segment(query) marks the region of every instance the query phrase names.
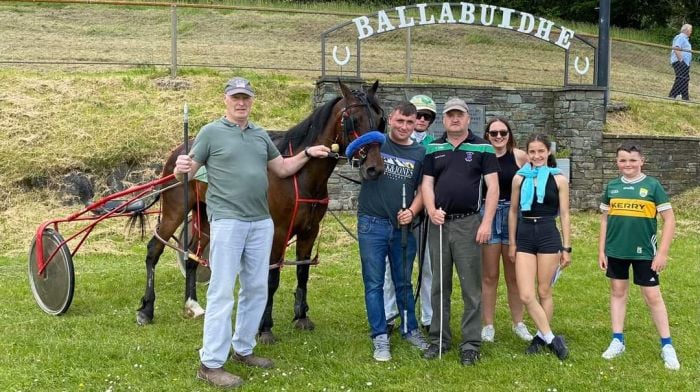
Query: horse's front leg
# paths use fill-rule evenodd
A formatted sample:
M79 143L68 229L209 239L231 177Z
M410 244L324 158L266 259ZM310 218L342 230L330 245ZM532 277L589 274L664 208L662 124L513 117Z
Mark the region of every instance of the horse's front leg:
M293 323L297 329L308 330L312 330L316 327L307 315L309 308L307 301L307 285L309 277L310 268L309 264L297 265L296 277L297 275L297 287L295 292L294 315ZM306 235L298 239L297 246L297 260L302 261L306 261L310 260L313 248L318 232L318 225Z
M307 314L309 307L307 301L307 286L309 275L310 265L301 265L297 266L297 287L295 292L294 315L293 321L295 328L303 330L312 330L316 327ZM308 260L307 256L304 260Z
M197 293L197 274L200 263L190 259L185 263L185 303L183 313L186 318L197 318L203 316L205 311L198 302ZM202 222L201 232L195 235L196 241L191 241L194 243L188 248L190 252L196 254L198 250L205 250L209 243L209 226L205 216ZM199 255L204 258L208 258L208 253ZM206 268L202 266L201 268Z
M260 324L258 340L261 344L274 344L276 340L272 332L273 322L272 316L274 300L274 296L279 286L280 280L280 268L277 266L270 269L268 276L268 296L265 308ZM270 258L271 265L276 263L284 258L283 252L286 247L286 231L276 229L274 235L272 248Z
M137 311L136 318L137 324L142 325L150 324L153 320L154 314L154 304L156 298L154 284L155 272L155 268L163 251L164 246L154 235L147 245L147 256L145 261L146 267L146 286L144 295L141 300L141 305Z
M196 289L197 281L197 270L200 264L195 261L190 260L186 263L185 270L185 303L183 313L186 318L197 318L204 315L205 311L198 302Z
M273 344L277 341L272 332L273 322L272 314L274 299L274 295L279 286L280 276L280 268L274 268L269 271L268 280L268 296L265 308L261 321L258 340L262 344Z

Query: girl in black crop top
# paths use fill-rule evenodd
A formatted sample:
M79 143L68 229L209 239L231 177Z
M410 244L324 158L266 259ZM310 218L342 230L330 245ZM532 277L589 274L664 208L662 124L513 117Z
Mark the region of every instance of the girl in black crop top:
M514 136L510 125L505 118L495 118L487 123L484 135L484 139L489 141L494 147L500 168L498 175L499 191L499 199L491 230L491 239L481 247L482 255L482 341L494 341L495 331L495 311L501 263L502 263L507 292L507 297L512 325L511 330L520 338L526 341L532 341L532 336L523 321L524 315L524 304L520 301L515 272L515 266L508 258L509 243L508 222L508 213L510 206L512 180L516 173L527 161L527 154L522 150L515 148Z
M567 180L555 166L550 143L546 135L534 134L528 138L526 150L530 163L524 166L513 178L509 219L510 248L509 255L515 263L517 281L521 299L539 330L525 352L532 355L547 347L562 361L568 356L568 349L562 336L555 336L550 327L553 314L552 281L558 268L564 268L571 263L571 246L569 200L569 189ZM560 218L562 233L557 229L555 218L558 214ZM522 218L517 217L522 211Z

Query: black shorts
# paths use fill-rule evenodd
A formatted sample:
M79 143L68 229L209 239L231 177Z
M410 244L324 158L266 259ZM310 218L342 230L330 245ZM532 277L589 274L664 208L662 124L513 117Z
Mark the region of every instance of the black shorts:
M519 219L516 235L517 252L536 254L550 254L559 253L562 247L561 236L556 225L556 219L553 215L549 217L535 218L532 219L524 218Z
M639 286L652 287L659 285L659 274L651 269L652 261L650 260L633 260L608 257L608 261L606 275L608 278L622 280L629 280L629 268L631 263L634 277L633 283Z

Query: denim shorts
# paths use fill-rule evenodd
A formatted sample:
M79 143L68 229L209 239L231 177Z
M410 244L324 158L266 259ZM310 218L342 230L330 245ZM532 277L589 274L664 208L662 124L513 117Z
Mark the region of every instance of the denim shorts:
M499 200L493 221L492 223L491 234L488 244L498 244L509 245L508 216L511 203L507 200ZM484 204L482 205L480 211L481 218L483 218L485 210Z

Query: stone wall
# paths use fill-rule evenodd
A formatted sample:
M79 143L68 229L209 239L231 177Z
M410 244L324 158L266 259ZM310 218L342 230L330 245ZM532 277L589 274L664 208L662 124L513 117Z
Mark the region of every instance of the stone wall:
M700 138L696 137L636 136L632 135L603 135L603 178L605 183L619 175L619 173L614 160L618 146L624 142L629 141L639 145L645 157L644 173L658 178L665 189L671 195L675 195L700 184Z
M429 95L436 101L439 111L446 100L454 96L462 97L468 104L484 106L486 120L498 115L510 120L519 146L523 148L528 135L534 132L545 132L556 142L558 151L568 150L571 167L571 206L575 209L596 209L604 186L614 175L614 152L623 137L603 136L605 113L603 90L594 86L558 88L516 88L457 86L453 85L381 84L377 93L386 113L398 102L419 94ZM649 165L645 168L650 174L660 178L671 194L678 193L689 185L697 185L700 181L698 169L698 138L646 138L634 137L646 151ZM356 210L359 186L333 175L330 182L331 209ZM314 106L338 95L337 79L319 79L314 97ZM342 79L350 88L369 87L372 82L355 79ZM348 165L340 165L335 169L338 173L357 178L358 171ZM471 129L479 136L483 135L484 124L472 124Z

